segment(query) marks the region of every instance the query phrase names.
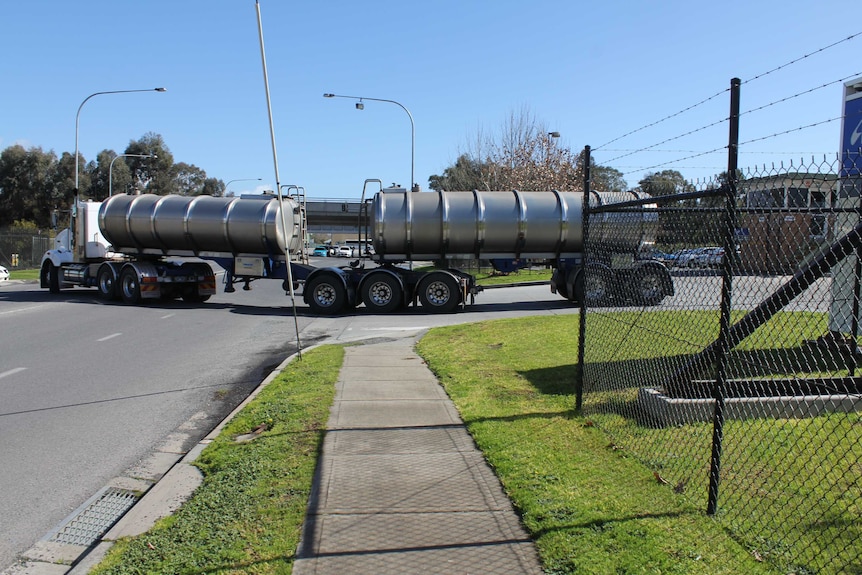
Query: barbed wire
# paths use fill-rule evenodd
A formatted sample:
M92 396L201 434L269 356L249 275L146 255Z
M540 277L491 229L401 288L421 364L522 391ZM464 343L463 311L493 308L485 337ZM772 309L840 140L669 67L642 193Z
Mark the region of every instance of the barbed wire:
M727 150L725 145L724 146L707 151L698 153L682 158L680 158L646 167L641 169L641 171L647 171L654 170L657 168L668 166L684 161L714 153ZM628 175L624 171L623 176Z
M739 146L741 146L791 133L811 128L839 120L843 118L843 116L836 117L791 129L756 138L739 143Z
M748 83L762 78L789 66L797 63L811 56L825 51L850 40L862 35L862 31L860 31L840 40L797 58L768 71L757 75L747 80L743 81L743 83Z
M769 103L740 113L740 116L759 111L778 104L783 103L796 98L833 85L846 82L848 79L860 76L862 72L858 72L839 79L815 87Z
M593 148L593 151L598 151L613 143L654 126L681 115L706 103L728 92L729 87L677 112L628 132L601 145ZM787 62L767 71L754 76L742 83L749 83L767 76L804 60L814 55L819 54L862 35L861 31ZM652 146L647 146L610 160L609 163L615 160L633 154L645 151L668 142L676 140L721 123L727 120L726 118L696 130L667 139ZM746 112L750 113L822 88L836 82L832 82L823 86L820 86Z

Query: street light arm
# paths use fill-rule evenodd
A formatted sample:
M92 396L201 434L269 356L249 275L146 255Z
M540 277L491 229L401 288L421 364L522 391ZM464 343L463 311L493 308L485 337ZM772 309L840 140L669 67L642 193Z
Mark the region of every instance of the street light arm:
M322 97L329 98L343 98L373 101L392 103L402 108L408 115L411 125L411 180L410 191L413 191L415 183L414 173L415 157L415 126L414 119L409 109L399 102L389 99L385 99L366 97L339 95L331 93L324 93Z
M166 92L166 87L157 87L159 88L147 89L121 90L97 92L89 95L82 101L77 110L75 125L75 191L77 192L79 185L79 160L78 155L79 145L79 120L81 111L85 103L90 99L98 95L111 94L154 91L159 92Z

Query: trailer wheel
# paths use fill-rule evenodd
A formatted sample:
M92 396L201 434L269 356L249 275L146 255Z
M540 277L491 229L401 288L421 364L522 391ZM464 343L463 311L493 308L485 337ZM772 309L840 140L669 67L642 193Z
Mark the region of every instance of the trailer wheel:
M99 269L97 276L97 283L99 296L103 299L108 301L117 299L116 278L114 269L109 264L103 264Z
M197 285L194 284L183 288L181 296L184 302L191 303L201 303L205 302L209 300L211 296L209 295L203 295L199 294L198 290Z
M659 304L665 296L665 275L651 266L645 266L635 271L634 276L634 296L635 300L639 305L648 306L654 306Z
M425 275L418 284L418 294L422 307L437 313L449 313L455 311L461 302L460 287L457 280L449 274L442 272L432 272Z
M600 307L609 305L613 294L613 271L605 265L592 263L587 265L586 272L586 279L582 273L577 277L575 290L581 298L582 296L588 306Z
M347 303L347 295L345 287L339 277L329 274L317 275L306 284L306 290L307 294L306 299L309 306L314 313L325 315L333 315L342 311L345 307Z
M130 266L122 270L119 279L120 294L124 302L128 304L138 304L141 300L140 279L136 270Z
M396 310L401 307L403 300L403 290L397 278L387 273L381 273L377 272L370 275L365 281L362 286L361 298L366 307L373 311L380 313L388 313Z

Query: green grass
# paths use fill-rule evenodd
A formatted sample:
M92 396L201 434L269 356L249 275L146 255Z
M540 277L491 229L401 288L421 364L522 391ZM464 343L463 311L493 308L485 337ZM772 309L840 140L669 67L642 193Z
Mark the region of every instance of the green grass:
M770 573L770 567L759 561L725 532L721 525L667 486L659 483L651 471L624 452L613 449L607 437L589 421L575 414L572 391L577 337L577 316L494 321L435 329L419 342L419 350L453 399L476 442L497 473L537 545L547 573L695 573L699 574ZM559 370L561 365L568 368L568 374Z
M418 349L452 398L476 442L496 472L535 541L547 574L706 574L813 573L788 559L851 554L859 537L859 466L862 442L849 442L841 449L822 449L849 435L850 417L826 416L808 420L730 421L725 428L725 483L750 474L759 480L734 491L723 487L718 518L706 517L702 453L708 453L710 425L698 424L662 429L644 427L618 414L594 414L588 419L574 412L573 385L576 365L577 315L486 322L433 329L419 342ZM295 362L235 418L198 460L205 482L175 515L162 521L151 532L116 545L96 575L155 573L290 573L318 451L343 353L342 347L326 346L306 353L302 362ZM694 351L687 346L708 344L715 336L716 312L620 312L593 314L591 330L613 335L621 327L640 344L621 346L612 336L589 347L588 362L611 356L622 362L652 362ZM743 343L737 353L757 356L777 342L790 348L824 329L824 314L781 314ZM672 468L691 475L691 487L683 494L658 481L652 470ZM636 453L638 445L689 445L693 455L663 447L647 467ZM769 501L777 514L773 519L792 535L773 533L752 502ZM232 439L265 423L268 429L252 442L239 444ZM806 504L824 500L835 503L827 517ZM842 527L835 539L823 539L818 531ZM612 441L605 431L628 434L629 442ZM738 466L744 455L758 463L756 470ZM676 343L661 342L655 333L672 333ZM624 402L632 398L631 390L618 391ZM754 438L749 446L732 438ZM788 549L788 538L803 550Z
M10 280L39 280L39 269L10 269Z
M343 357L342 346L324 346L305 353L302 360L293 362L230 422L215 441L205 449L196 462L205 477L203 483L177 513L161 521L147 534L118 543L94 572L99 575L230 573L273 574L290 573L299 539L319 449L334 394L334 387ZM252 441L237 444L235 437L249 432L264 424L267 429Z

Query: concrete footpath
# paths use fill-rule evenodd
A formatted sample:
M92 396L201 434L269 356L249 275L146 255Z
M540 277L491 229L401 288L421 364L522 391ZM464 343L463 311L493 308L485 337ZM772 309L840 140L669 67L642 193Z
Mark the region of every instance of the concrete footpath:
M293 573L297 575L449 573L453 574L542 573L535 549L498 481L464 427L455 408L429 369L413 349L414 339L408 338L394 342L347 347L315 480L304 531Z

